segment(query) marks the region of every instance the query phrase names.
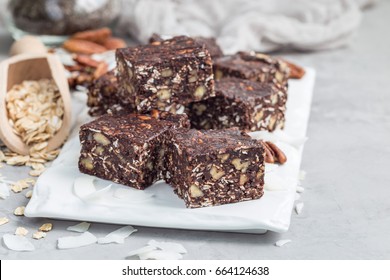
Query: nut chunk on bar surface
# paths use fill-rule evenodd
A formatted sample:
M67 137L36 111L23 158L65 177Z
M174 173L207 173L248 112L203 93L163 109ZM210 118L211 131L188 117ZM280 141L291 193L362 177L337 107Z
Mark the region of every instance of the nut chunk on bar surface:
M167 150L165 179L174 187L177 195L183 199L187 207L193 208L218 205L256 199L260 198L263 194L264 176L264 148L260 142L252 139L246 134L235 129L201 131L180 129L171 134Z
M262 83L236 78L224 78L216 82L216 97L211 98L203 101L191 103L188 111L192 127L199 129L220 129L232 127L238 127L242 130L248 131L265 130L272 131L278 128L284 128L287 94L287 88L278 84L272 83Z
M240 52L234 55L226 56L219 58L214 61L214 65L215 79L218 80L224 77L235 77L255 81L268 83L271 82L279 83L283 85L287 85L289 74L289 67L281 60L261 53L251 52Z
M202 100L214 95L214 85L212 65L210 55L206 48L191 38L182 36L159 42L155 42L151 44L137 47L120 49L116 50L116 56L118 68L118 79L120 83L125 89L122 93L123 101L130 99L128 103L134 103L137 107L138 111L146 112L152 109L158 109L168 111L172 104L179 104L186 105L191 102Z
M145 115L132 114L117 116L106 115L82 126L80 132L80 139L82 148L79 163L79 168L81 172L126 185L139 189L143 189L161 178L161 173L162 161L164 157L164 149L162 149L162 145L168 131L175 128L184 127L189 127L188 120L186 115L173 115L169 113L153 111L151 116Z

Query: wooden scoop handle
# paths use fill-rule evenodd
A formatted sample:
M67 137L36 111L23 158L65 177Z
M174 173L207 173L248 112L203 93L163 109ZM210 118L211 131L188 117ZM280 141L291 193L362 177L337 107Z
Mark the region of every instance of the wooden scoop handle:
M27 35L18 40L13 43L10 49L10 55L13 56L20 54L43 54L47 53L47 49L46 48L39 38L32 36Z

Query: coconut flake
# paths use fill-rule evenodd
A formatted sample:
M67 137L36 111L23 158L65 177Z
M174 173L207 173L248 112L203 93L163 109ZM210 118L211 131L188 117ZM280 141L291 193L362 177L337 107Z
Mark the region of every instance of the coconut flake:
M9 197L10 194L8 185L4 182L0 182L0 198L5 199L8 197Z
M91 176L84 176L76 178L76 179L73 186L74 192L78 197L84 200L91 200L96 199L102 197L102 195L110 191L111 187L111 184L99 190L97 190L94 184L95 179Z
M34 246L26 237L18 235L9 234L5 234L4 233L3 238L4 243L8 249L16 251L31 251L36 250Z
M154 240L150 240L148 243L148 245L156 247L162 250L169 251L177 253L183 254L187 253L187 251L182 245L178 243L168 242L158 242Z
M292 240L288 239L281 239L283 240L278 240L275 244L275 246L280 247L281 247L288 243L292 242Z
M95 192L88 195L83 198L85 200L89 201L101 198L106 196L104 194L108 193L111 189L112 185L110 183L109 185L99 190L96 190Z
M120 244L124 243L124 240L133 233L137 231L137 229L135 229L131 226L124 226L110 233L104 237L102 238L98 238L98 243L101 244L116 243Z
M114 197L119 199L124 200L127 202L142 202L153 197L153 193L147 193L146 191L142 191L128 188L118 188L114 191L113 195Z
M145 260L149 259L154 260L178 260L183 258L183 256L177 252L160 250L153 250L153 251L145 253L143 253L138 255L140 259L141 260Z
M58 249L68 249L81 247L96 243L97 239L94 235L87 231L82 234L78 236L73 236L63 237L58 239L58 246L57 244Z
M148 246L141 247L141 248L130 251L127 255L129 257L135 256L139 256L139 255L151 252L157 249L157 248L153 246L147 245Z
M301 181L305 180L306 175L306 171L302 170L300 170L299 175L299 180Z
M15 231L16 232L13 234L18 235L24 236L27 235L28 231L26 228L22 227L18 227Z
M37 231L39 232L35 232L32 236L33 239L37 239L38 240L43 238L46 237L46 233L41 231Z
M9 222L9 219L6 217L1 217L0 220L0 225L3 225Z
M67 229L67 230L76 232L83 233L87 231L88 231L89 227L90 227L91 223L86 222L82 222L75 225L71 226L70 225Z
M97 191L94 185L94 178L90 176L82 176L75 179L73 187L75 195L79 197L79 198L83 198Z
M298 193L303 193L305 189L303 187L299 186L297 186L296 191Z
M304 203L302 202L298 203L295 205L295 210L298 215L300 215L303 209L304 205Z
M150 240L147 246L131 251L127 256L138 256L142 260L178 260L183 258L182 254L187 253L187 250L182 245L178 243L168 242L158 242L155 240Z

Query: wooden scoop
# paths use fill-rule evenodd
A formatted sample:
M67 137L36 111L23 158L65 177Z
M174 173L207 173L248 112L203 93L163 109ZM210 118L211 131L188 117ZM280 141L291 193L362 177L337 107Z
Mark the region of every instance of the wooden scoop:
M0 63L0 138L7 147L11 150L22 155L29 155L29 147L24 143L20 137L15 134L8 120L6 105L6 94L14 85L19 84L26 80L53 79L58 88L63 100L64 108L64 112L62 126L53 137L49 140L47 148L48 151L54 150L62 145L66 139L69 133L71 124L71 101L69 88L64 68L58 56L48 53L45 47L38 38L31 36L25 36L13 44L10 51L12 57Z

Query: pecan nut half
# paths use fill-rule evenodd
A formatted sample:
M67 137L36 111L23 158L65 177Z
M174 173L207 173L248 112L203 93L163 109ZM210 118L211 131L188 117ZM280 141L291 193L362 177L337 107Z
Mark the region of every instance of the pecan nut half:
M265 150L265 162L268 163L275 163L284 164L287 160L287 158L283 151L273 143L269 141L264 141L266 142L262 142L263 146Z
M301 67L289 61L283 60L283 62L287 64L288 68L290 69L289 78L294 79L301 79L305 74L305 70Z

